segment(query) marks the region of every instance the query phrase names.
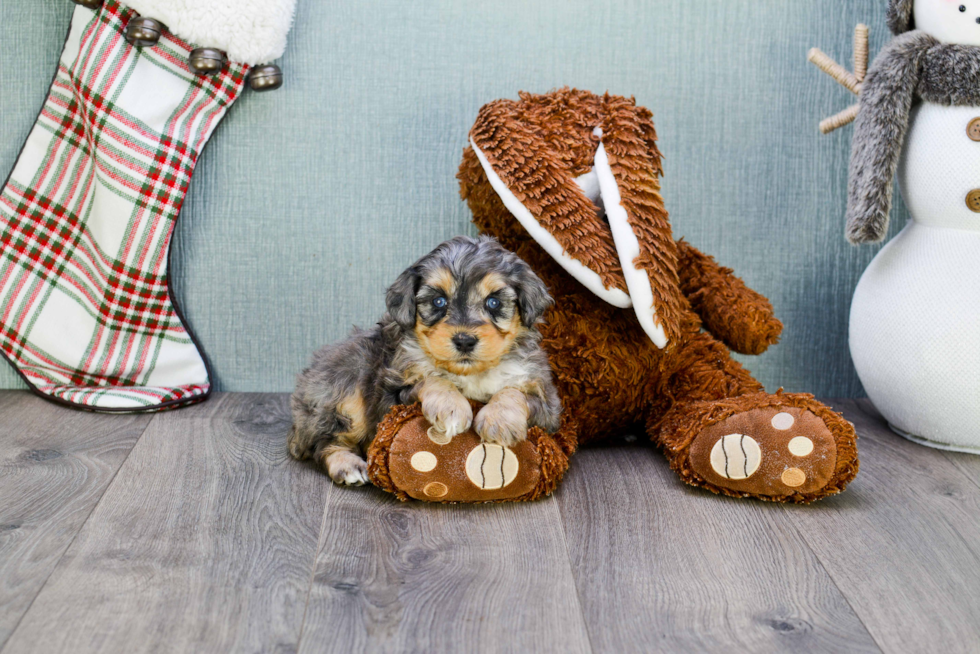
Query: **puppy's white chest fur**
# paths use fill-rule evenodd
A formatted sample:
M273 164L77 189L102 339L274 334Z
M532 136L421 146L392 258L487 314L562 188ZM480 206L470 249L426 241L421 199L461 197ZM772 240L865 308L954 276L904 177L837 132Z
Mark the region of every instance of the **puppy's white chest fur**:
M444 377L458 388L464 397L483 403L488 402L496 393L505 388L520 388L529 381L525 368L517 362L509 361L504 361L497 366L484 372L467 375L457 375L441 370L439 376Z

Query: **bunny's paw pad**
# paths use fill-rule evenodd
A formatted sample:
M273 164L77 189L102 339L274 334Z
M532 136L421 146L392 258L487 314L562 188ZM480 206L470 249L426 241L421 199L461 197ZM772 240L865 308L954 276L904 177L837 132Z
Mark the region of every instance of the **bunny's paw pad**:
M783 497L798 493L815 493L828 484L833 476L837 460L837 446L832 432L820 418L808 410L795 407L779 407L765 406L737 413L702 430L690 446L690 464L699 475L713 485L736 492L762 496Z

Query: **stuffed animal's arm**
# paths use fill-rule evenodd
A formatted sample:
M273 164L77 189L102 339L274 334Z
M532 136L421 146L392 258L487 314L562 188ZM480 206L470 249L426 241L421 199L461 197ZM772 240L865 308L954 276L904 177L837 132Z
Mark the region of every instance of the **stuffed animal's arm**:
M772 306L764 296L751 289L728 268L722 267L711 257L702 253L682 239L677 242L679 255L678 270L681 289L709 331L732 349L743 354L761 354L771 345L776 343L782 330L782 323L775 318Z

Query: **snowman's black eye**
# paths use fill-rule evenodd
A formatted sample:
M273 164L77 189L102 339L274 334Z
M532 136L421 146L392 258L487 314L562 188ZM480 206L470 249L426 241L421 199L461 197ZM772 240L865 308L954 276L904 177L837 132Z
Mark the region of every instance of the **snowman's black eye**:
M960 5L959 7L959 11L962 12L966 12L966 6L964 5Z

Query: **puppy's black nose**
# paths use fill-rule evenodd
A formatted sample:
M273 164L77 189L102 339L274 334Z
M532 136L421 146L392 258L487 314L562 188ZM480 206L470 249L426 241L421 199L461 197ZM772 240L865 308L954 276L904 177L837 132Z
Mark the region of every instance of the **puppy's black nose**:
M451 339L453 344L458 351L465 354L473 351L478 342L478 338L472 334L464 333L457 333Z

